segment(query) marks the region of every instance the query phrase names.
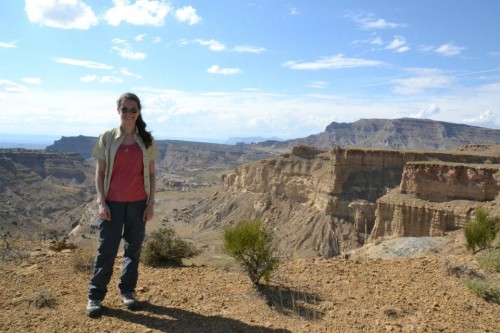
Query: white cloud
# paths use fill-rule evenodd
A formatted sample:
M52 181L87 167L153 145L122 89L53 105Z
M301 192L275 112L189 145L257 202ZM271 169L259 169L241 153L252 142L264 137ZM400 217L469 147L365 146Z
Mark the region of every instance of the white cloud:
M37 23L43 26L65 29L79 29L86 30L97 24L98 20L91 7L84 2L79 0L25 0L25 8L29 21L33 23Z
M109 83L112 84L118 84L123 83L123 79L115 76L107 76L87 75L79 79L82 80L80 81L87 83L95 82L99 82L105 84Z
M142 78L142 76L141 75L130 72L127 68L122 68L121 71L122 75L129 76L137 78Z
M87 75L79 79L83 82L88 83L93 82L99 79L100 78L96 75Z
M115 67L108 65L91 61L73 59L69 58L56 58L55 61L62 64L66 64L71 65L78 66L95 69L105 69L107 70L112 69Z
M487 110L475 118L464 119L463 121L467 123L471 123L488 124L492 122L495 117L494 116L493 112L489 110Z
M496 83L487 84L483 85L477 87L476 90L483 92L491 92L495 93L500 94L500 82L496 82Z
M145 37L148 34L141 34L136 36L135 35L134 40L138 42L143 41Z
M256 47L244 45L239 45L234 48L234 51L240 53L262 53L266 51L266 49L261 47Z
M415 114L411 114L410 117L415 118L426 119L436 115L440 113L441 110L440 109L436 104L431 104L426 108L421 110L417 113Z
M207 69L207 72L213 74L232 75L241 73L241 70L238 68L222 68L217 65L212 65L211 67Z
M105 20L111 25L117 26L124 22L135 25L140 25L163 26L165 18L173 9L170 3L168 3L162 0L138 0L131 5L129 0L113 0L114 7L108 10L104 15Z
M101 83L105 83L118 84L123 83L123 79L120 78L115 76L102 76L99 81Z
M158 137L166 136L173 137L226 138L233 136L244 135L277 136L282 138L301 137L321 131L332 121L337 119L332 114L331 99L317 98L305 98L293 96L286 96L255 91L229 93L225 92L210 92L199 94L176 91L164 91L144 88L138 91L144 100L145 120Z
M399 53L402 53L410 50L410 49L407 45L406 39L404 37L400 36L395 36L393 40L386 46L386 49L394 50Z
M420 45L418 48L419 51L424 53L433 52L435 50L435 46L429 45Z
M330 100L340 100L343 98L336 95L324 94L312 93L314 94L304 94L304 97L313 99Z
M308 87L322 89L326 88L329 84L328 82L324 81L314 81L312 82L311 82L307 85Z
M152 44L156 44L161 42L162 38L159 36L157 36L153 38L151 42Z
M446 56L452 56L460 54L466 48L462 47L456 46L451 43L446 43L448 44L444 44L435 49L435 52L441 55Z
M40 85L42 81L42 79L41 78L29 77L24 77L26 78L22 78L21 81L24 82L35 85Z
M17 42L0 42L0 48L13 48L17 47Z
M370 14L366 15L349 15L348 17L356 23L360 29L367 30L389 29L393 29L407 26L406 24L396 23L386 21L385 19L377 18Z
M343 54L339 54L329 57L325 57L318 60L314 62L309 62L299 63L295 61L287 61L282 65L291 69L300 70L311 70L334 69L350 68L363 67L368 67L379 66L383 64L383 62L374 60L370 60L357 58L347 58Z
M27 88L21 85L11 81L7 80L0 79L0 92L15 93L21 93L27 91Z
M210 40L196 39L193 41L203 46L208 46L210 50L215 51L223 51L226 49L225 45L214 39Z
M406 52L410 50L410 47L406 45L404 46L403 46L397 49L396 52L401 53L402 53Z
M195 43L207 47L211 50L216 52L229 51L226 45L219 41L213 39L209 40L206 40L198 38L191 41L183 39L178 42L182 45L187 45L191 43ZM254 53L259 54L267 51L265 48L246 45L236 45L231 51L242 53Z
M191 6L186 6L182 8L177 10L176 9L175 15L178 20L182 22L189 22L189 25L193 25L198 23L201 21L201 17L197 15L197 13L196 9Z
M375 98L361 98L323 94L279 94L272 91L249 89L242 91L205 91L199 92L177 91L144 87L134 84L129 87L143 100L145 120L157 139L170 137L185 138L227 139L232 136L255 136L289 138L298 138L321 132L332 122L350 122L365 118L391 119L405 117L410 113L417 113L428 105L423 106L422 101L431 101L439 106L440 111L431 116L433 120L458 122L462 119L475 118L470 110L500 110L498 91L472 89L468 87L453 89L448 95L418 96L379 96ZM106 128L116 127L119 122L115 101L123 91L123 85L107 85L105 90L97 81L85 90L53 90L39 89L27 90L21 94L3 92L0 87L0 100L4 111L17 117L4 117L0 133L52 134L56 136L98 135ZM491 128L500 128L499 117L484 125Z
M289 14L291 16L295 16L300 14L300 10L299 12L298 8L292 7L290 8L289 9L288 15Z
M112 40L112 42L115 46L112 47L112 50L117 52L120 56L126 59L137 60L143 60L146 58L146 54L142 52L137 52L133 51L131 45L125 40L117 38L116 38Z
M371 40L370 41L369 43L373 45L383 45L384 43L381 37L379 36L377 36Z
M397 85L392 91L398 94L407 95L418 94L423 92L428 89L444 88L448 88L456 80L452 77L442 74L439 70L431 69L414 69L409 71L413 71L416 75L410 78L393 80L392 82Z

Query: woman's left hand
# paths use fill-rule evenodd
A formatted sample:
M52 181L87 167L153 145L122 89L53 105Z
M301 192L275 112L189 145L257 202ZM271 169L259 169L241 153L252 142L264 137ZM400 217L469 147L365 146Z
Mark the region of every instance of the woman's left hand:
M146 207L146 208L143 215L143 221L146 222L152 219L154 215L154 205L152 204L148 204Z

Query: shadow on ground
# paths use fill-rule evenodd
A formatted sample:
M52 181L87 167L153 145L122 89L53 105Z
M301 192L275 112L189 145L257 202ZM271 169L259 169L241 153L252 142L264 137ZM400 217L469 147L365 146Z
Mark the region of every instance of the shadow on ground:
M286 286L272 285L259 285L258 290L261 295L267 302L269 306L286 315L295 315L307 320L314 320L321 319L324 315L321 311L317 309L318 305L321 301L319 296L308 292L292 289Z
M103 315L117 318L126 322L142 325L146 327L164 332L175 332L196 333L200 332L213 333L224 333L228 332L245 333L257 332L262 333L288 333L291 331L284 329L276 329L259 326L250 325L234 319L217 316L206 316L181 309L161 306L146 301L140 303L141 306L140 311L132 312L125 310L113 308L103 308Z

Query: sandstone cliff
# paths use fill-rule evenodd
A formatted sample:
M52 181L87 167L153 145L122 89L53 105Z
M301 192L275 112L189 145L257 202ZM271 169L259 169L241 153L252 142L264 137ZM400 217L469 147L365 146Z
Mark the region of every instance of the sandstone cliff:
M374 238L383 235L393 235L398 228L397 224L406 225L405 218L414 219L414 211L401 208L412 205L409 200L399 207L397 201L391 201L389 196L402 182L403 169L409 176L414 161L425 161L424 165L446 165L450 168L458 163L471 162L478 164L500 162L500 157L477 154L439 152L428 152L364 149L345 149L337 148L330 151L322 151L316 148L298 146L293 149L291 154L284 154L280 157L242 165L222 179L222 191L199 206L195 212L199 225L203 227L218 228L233 224L241 220L260 218L274 231L283 251L296 256L321 256L330 257L363 244L371 233ZM432 224L436 234L445 232L448 228L461 227L471 210L466 207L462 224L443 223L449 219L456 219L458 215L447 214L429 209L424 215L425 222L409 223L417 230L430 229L425 224ZM377 223L377 218L383 211L378 200L382 197L396 205L393 211L400 212L391 215L390 223ZM489 184L489 179L495 179L493 167L480 169L488 170L483 187L487 193L498 191L498 186ZM459 189L448 192L444 186L443 190L455 199ZM411 231L407 235L425 235L423 231ZM469 172L471 181L477 181L477 174ZM413 200L425 201L415 191ZM478 192L471 187L469 193L477 198ZM415 187L406 182L407 190ZM440 188L432 196L437 196ZM442 220L435 217L443 215ZM486 199L494 194L487 194ZM448 179L452 178L451 172Z
M375 221L375 225L371 234L371 239L387 236L392 237L419 236L440 236L449 231L464 227L466 223L474 217L474 210L479 205L485 206L492 216L500 216L500 164L460 164L416 162L407 164L404 169L400 186L378 200Z

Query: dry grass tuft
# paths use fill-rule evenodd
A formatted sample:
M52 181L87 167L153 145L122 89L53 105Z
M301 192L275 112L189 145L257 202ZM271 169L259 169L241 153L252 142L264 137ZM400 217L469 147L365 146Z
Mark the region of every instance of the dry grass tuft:
M30 307L32 303L38 309L47 307L51 308L55 307L57 303L55 298L50 292L46 290L42 290L34 295L30 298L28 299L28 303Z

